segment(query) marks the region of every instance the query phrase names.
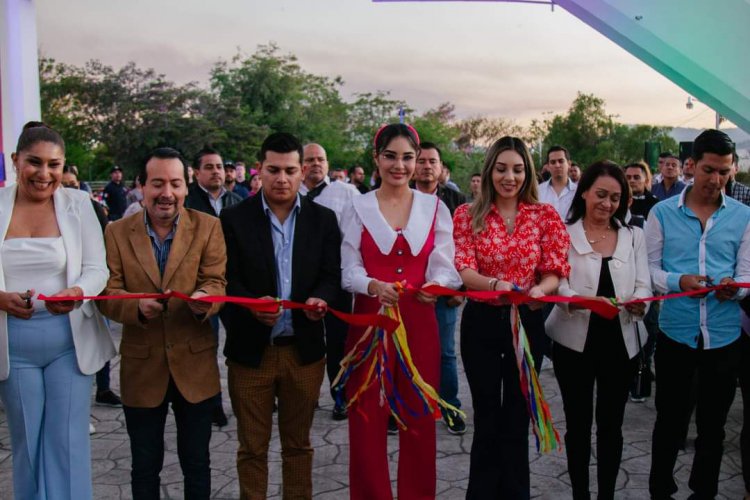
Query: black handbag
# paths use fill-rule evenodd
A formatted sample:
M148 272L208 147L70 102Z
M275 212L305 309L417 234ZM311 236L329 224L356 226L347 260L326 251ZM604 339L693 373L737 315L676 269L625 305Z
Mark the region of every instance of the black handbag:
M635 329L638 348L638 365L635 376L631 385L631 397L639 399L649 397L651 396L652 374L641 342L638 324L636 320L635 325ZM634 238L632 244L634 250Z
M651 396L652 384L652 374L647 362L646 355L642 346L638 324L636 321L635 323L636 336L639 350L638 358L638 365L636 373L631 386L631 396L635 398L645 398Z

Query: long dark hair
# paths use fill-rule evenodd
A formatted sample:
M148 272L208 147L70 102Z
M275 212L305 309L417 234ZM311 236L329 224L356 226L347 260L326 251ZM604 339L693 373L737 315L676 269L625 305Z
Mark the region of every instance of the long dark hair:
M599 177L606 176L611 177L617 181L621 188L621 196L619 206L611 218L610 223L613 227L618 228L626 225L625 218L628 209L629 189L629 185L620 166L613 162L608 160L603 160L590 165L583 173L578 183L578 187L574 196L568 216L567 223L569 225L573 224L584 217L586 213L586 208L585 201L582 196L584 192L588 191Z

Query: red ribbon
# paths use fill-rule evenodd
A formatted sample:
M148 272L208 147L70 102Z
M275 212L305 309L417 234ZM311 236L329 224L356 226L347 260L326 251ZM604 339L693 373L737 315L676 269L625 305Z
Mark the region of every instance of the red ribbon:
M587 309L608 319L614 319L620 311L617 306L597 299L551 295L534 298L517 291L458 291L438 285L429 285L422 288L405 287L404 293L415 293L420 290L436 296L459 296L479 300L494 300L502 298L513 304L518 305L534 302L574 304ZM228 296L208 296L194 298L179 292L173 291L169 293L150 293L69 297L57 297L38 294L38 300L53 302L59 302L75 300L104 300L149 299L159 300L177 298L186 301L197 301L209 303L233 303L258 312L273 312L279 308L315 311L319 309L316 305L299 303L287 300L275 300ZM398 322L384 315L378 314L349 314L327 307L327 311L346 323L356 326L375 326L391 332L398 326ZM713 285L699 289L630 300L618 305L645 303L653 301L701 295L728 287L750 288L750 283L733 283L725 285Z
M502 298L507 300L511 303L516 305L527 304L531 302L562 303L575 304L592 311L608 319L616 317L619 312L618 308L611 304L606 303L600 300L578 297L569 297L550 295L537 298L533 298L520 292L514 291L457 291L437 285L429 285L420 289L428 293L439 296L460 296L480 300L492 300ZM409 290L415 290L413 287Z
M173 291L169 293L151 293L108 295L71 297L67 296L58 297L39 294L38 300L50 302L64 302L74 300L110 300L143 299L163 300L173 298L177 298L187 302L228 303L238 304L246 308L260 312L274 312L280 308L316 311L320 308L316 305L299 303L287 300L273 300L254 298L227 296L206 296L198 298L193 298L181 292ZM347 324L364 327L373 326L382 328L389 332L394 331L399 324L396 320L380 314L353 314L340 311L327 307L327 311Z

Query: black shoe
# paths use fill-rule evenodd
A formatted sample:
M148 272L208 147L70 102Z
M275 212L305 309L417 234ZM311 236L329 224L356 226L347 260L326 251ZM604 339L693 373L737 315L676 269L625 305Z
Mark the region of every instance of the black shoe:
M212 421L213 425L220 427L226 426L228 423L227 417L224 412L223 406L219 403L214 409Z
M332 419L338 421L347 420L348 416L347 408L344 406L336 404L332 411Z
M106 406L116 408L122 408L122 402L119 396L112 391L108 389L103 391L97 391L95 399L95 404L99 406Z
M397 435L399 431L398 426L394 418L395 417L390 416L388 422L388 426L387 431L388 435Z
M467 428L465 423L463 419L460 414L451 410L447 410L443 416L443 420L447 428L449 433L455 435L462 435L466 432Z

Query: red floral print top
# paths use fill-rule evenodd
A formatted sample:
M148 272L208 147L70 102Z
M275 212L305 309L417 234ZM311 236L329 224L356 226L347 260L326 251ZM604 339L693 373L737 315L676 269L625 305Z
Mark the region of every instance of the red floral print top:
M538 283L544 274L553 273L562 278L568 277L571 268L568 262L569 236L560 217L551 205L542 203L532 204L519 202L513 233L508 235L502 216L493 204L485 219L485 227L480 233L473 233L472 220L469 203L458 207L454 215L455 266L459 272L467 267L482 275L496 278L516 284L523 290L527 290Z

